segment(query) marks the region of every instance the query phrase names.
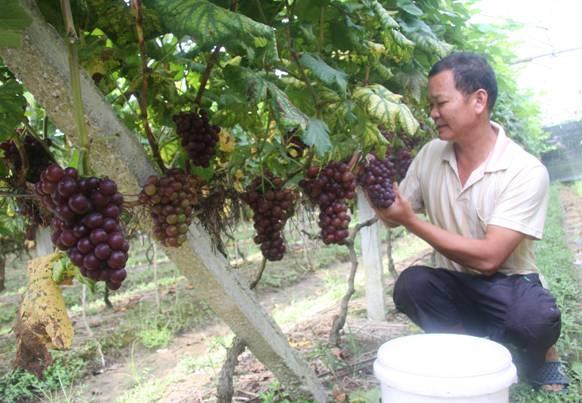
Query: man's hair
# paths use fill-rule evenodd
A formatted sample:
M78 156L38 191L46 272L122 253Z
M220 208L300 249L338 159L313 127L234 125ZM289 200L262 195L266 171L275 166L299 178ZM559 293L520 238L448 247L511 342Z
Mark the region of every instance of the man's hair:
M488 95L487 107L490 113L495 105L498 93L496 77L494 71L483 56L477 54L465 52L457 52L445 57L436 63L431 69L429 73L430 78L443 71L452 70L456 89L466 95L468 95L480 89L484 89Z

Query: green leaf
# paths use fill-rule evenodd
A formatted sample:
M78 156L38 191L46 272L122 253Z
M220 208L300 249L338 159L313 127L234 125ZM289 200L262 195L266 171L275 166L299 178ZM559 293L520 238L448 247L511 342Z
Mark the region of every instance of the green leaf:
M371 1L371 6L374 13L380 21L382 28L387 29L397 28L399 25L398 23L382 5L376 0Z
M0 4L0 47L21 47L22 34L25 29L29 26L32 21L32 19L21 6L17 0L2 0L2 4Z
M331 67L323 60L318 56L305 52L299 60L302 65L306 67L321 81L328 85L335 85L345 94L347 87L347 74L344 72Z
M417 19L409 23L401 22L400 24L405 34L414 41L417 47L429 53L436 53L438 56L443 57L447 55L452 49L451 45L439 39L428 25L424 21Z
M331 142L329 136L329 130L326 123L320 119L314 118L310 118L306 129L302 135L302 140L305 144L309 146L313 146L316 152L319 156L323 155L331 149Z
M413 16L418 17L422 16L424 14L422 10L415 5L412 1L408 0L398 0L397 3L398 8Z
M16 128L23 121L26 104L26 100L23 95L23 90L22 85L15 80L9 80L0 86L0 141L2 141L13 136Z
M272 106L275 118L280 126L290 129L299 127L303 129L307 127L309 120L307 116L290 101L286 94L273 83L268 82L267 87L272 100Z
M198 46L205 49L209 49L215 46L224 46L232 54L243 53L252 58L258 49L263 49L266 61L272 61L277 59L274 30L272 27L253 20L241 14L233 12L204 0L146 0L145 4L154 9L159 13L162 23L166 30L178 36L191 36Z

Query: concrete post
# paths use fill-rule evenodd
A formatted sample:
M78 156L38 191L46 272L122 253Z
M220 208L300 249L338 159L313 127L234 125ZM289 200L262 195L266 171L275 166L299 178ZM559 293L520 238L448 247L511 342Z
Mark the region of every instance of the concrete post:
M383 281L382 255L380 238L379 233L379 223L360 229L361 238L362 262L365 269L366 277L366 294L367 314L369 319L380 321L385 320L385 303ZM357 203L359 219L360 223L372 218L375 214L364 194L361 188L357 188Z

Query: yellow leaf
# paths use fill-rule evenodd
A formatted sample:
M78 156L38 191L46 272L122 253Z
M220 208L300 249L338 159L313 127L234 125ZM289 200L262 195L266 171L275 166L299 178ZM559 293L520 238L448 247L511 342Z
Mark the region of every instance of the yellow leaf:
M18 312L17 322L14 328L17 338L17 354L16 365L33 372L42 374L43 367L48 366L50 359L47 349L66 349L71 347L74 332L72 322L68 316L64 300L60 288L52 281L53 254L29 260L28 270L29 278L28 286ZM39 363L39 359L45 360Z
M228 130L222 129L219 134L219 149L224 152L229 153L233 152L235 148L235 140L232 134L227 131Z

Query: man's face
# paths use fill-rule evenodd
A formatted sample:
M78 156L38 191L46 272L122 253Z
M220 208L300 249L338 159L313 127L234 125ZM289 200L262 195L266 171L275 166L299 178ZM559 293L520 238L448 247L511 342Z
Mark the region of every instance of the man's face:
M430 115L437 127L440 140L455 141L461 138L473 128L477 122L477 116L473 94L466 95L455 88L453 71L449 70L445 70L437 74L430 78L428 86L428 90L430 106Z

